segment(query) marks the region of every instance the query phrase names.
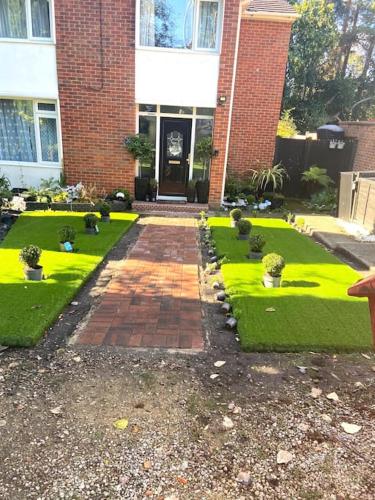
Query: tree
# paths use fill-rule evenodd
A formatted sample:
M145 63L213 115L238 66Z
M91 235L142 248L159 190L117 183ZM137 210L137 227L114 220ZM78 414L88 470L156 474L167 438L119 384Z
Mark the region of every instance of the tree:
M284 111L293 107L292 116L301 131L312 130L329 120L344 119L366 119L375 116L375 0L291 0L300 16L293 26L283 106Z

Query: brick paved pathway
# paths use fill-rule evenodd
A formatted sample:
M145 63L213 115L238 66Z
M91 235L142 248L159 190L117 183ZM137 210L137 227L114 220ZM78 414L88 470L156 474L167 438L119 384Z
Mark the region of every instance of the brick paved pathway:
M204 348L198 276L199 253L197 243L197 232L194 219L147 217L139 222L145 226L135 245L108 286L100 303L79 335L77 340L78 344L109 345L132 347L151 347L197 349Z

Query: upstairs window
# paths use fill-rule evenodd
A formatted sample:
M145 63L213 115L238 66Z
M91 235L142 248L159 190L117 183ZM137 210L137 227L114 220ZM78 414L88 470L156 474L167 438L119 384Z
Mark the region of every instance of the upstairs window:
M220 0L139 0L140 4L139 21L139 46L183 49L217 51L219 44L219 30Z
M51 7L50 0L0 0L0 38L17 39L26 39L47 40L51 40Z

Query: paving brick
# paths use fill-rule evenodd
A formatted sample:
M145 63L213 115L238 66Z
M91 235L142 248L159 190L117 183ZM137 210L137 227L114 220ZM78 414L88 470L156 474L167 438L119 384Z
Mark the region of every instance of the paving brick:
M197 242L197 230L193 219L147 217L139 222L145 226L137 242L121 265L118 273L109 284L100 303L91 316L87 326L78 337L77 343L98 345L102 344L135 347L198 349L204 348L198 275L199 253Z

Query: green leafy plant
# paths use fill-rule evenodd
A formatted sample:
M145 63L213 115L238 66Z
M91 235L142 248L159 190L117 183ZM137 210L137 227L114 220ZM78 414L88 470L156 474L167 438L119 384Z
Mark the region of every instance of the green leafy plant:
M280 119L278 123L277 132L277 136L284 138L291 137L299 133L298 131L291 113L294 110L290 109L288 110L284 110L281 115Z
M149 185L152 191L156 191L158 187L158 183L156 179L152 178L149 181Z
M285 267L285 261L283 257L275 253L270 253L263 257L262 262L264 266L265 270L270 276L275 277L279 277Z
M298 217L295 219L295 223L298 229L302 230L304 228L305 224L305 219L302 217Z
M104 201L100 203L99 202L98 208L99 212L103 217L107 217L109 216L111 211L111 207L110 204Z
M263 200L268 200L270 201L272 205L270 206L274 209L277 209L282 207L285 201L285 197L283 194L275 192L264 192L262 196Z
M98 217L93 213L88 213L83 217L85 225L86 228L91 229L95 228L98 222Z
M250 195L247 195L246 199L248 204L250 205L254 205L256 201L256 197L252 194L248 194Z
M285 217L285 220L290 224L294 224L296 217L296 215L292 212L288 212Z
M38 246L34 245L29 245L21 249L19 256L20 261L22 262L28 267L32 269L37 269L38 267L38 263L42 253L42 251Z
M202 162L203 168L202 175L202 179L206 179L208 175L208 172L211 159L213 155L212 138L209 136L201 138L196 144L195 149L195 159Z
M56 203L63 203L67 202L69 196L67 192L66 191L62 191L53 195L52 200Z
M59 233L60 242L62 243L69 242L73 244L75 240L76 232L74 228L72 226L66 225L61 228L58 233Z
M250 251L257 253L261 253L266 243L266 241L263 235L261 234L252 234L254 235L250 236L249 241Z
M154 150L153 146L146 136L142 134L138 134L134 135L131 135L125 138L124 144L126 148L134 158L140 160L141 162L145 162L150 161L153 157L153 150Z
M240 219L237 224L237 227L240 235L246 235L250 234L252 227L252 225L250 221L246 219Z
M303 172L301 179L303 182L308 183L314 187L320 187L327 188L334 182L327 174L327 170L316 165L314 165L307 170Z
M308 208L321 212L333 212L337 207L337 189L328 188L312 195L310 201L306 203Z
M284 167L279 164L270 167L262 168L258 170L252 170L252 181L255 186L257 191L264 191L267 187L271 188L273 192L282 189L285 180L288 176L287 172Z
M241 209L237 208L234 209L230 211L230 216L234 221L238 222L242 217L242 213Z

